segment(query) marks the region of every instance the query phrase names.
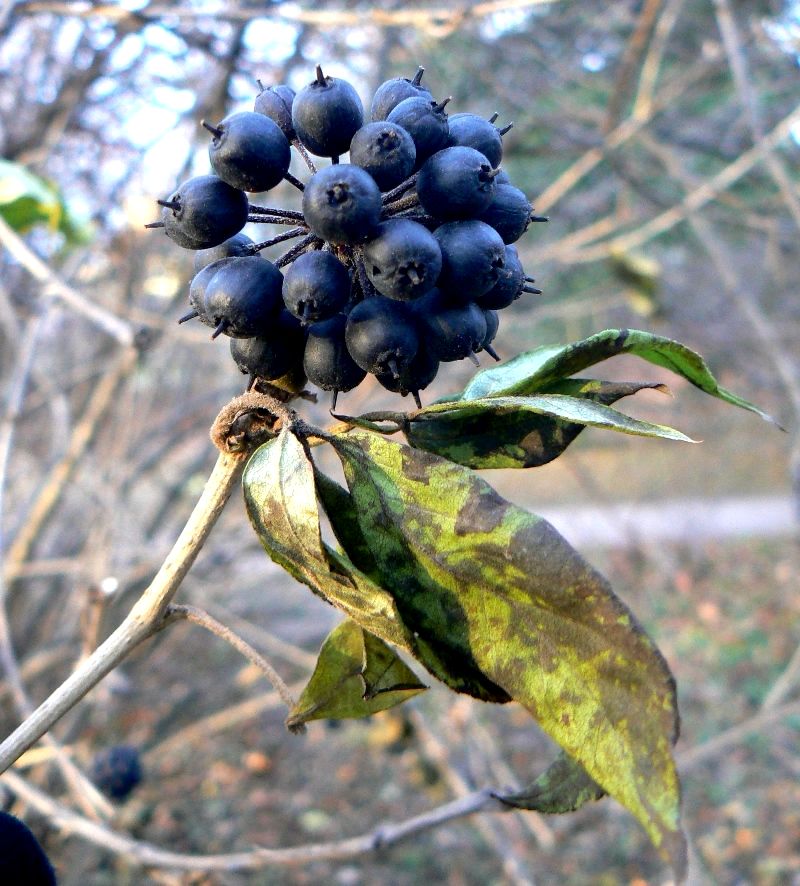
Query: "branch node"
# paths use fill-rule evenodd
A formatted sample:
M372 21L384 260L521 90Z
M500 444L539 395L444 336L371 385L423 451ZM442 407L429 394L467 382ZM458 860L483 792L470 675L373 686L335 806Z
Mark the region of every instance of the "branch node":
M276 436L284 425L292 419L293 411L274 397L251 390L230 401L220 412L214 422L210 431L211 440L220 451L227 454L248 454L259 445Z

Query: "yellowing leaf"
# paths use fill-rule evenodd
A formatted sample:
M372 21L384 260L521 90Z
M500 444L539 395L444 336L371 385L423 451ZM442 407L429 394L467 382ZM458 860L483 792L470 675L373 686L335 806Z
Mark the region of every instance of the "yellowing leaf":
M287 719L287 726L292 730L313 719L337 719L365 717L400 704L423 691L427 688L384 642L365 631L353 621L347 620L336 627L326 639L320 651L315 669L300 698Z
M313 467L302 444L289 429L284 429L278 437L266 443L254 453L245 469L243 480L246 507L252 524L269 556L292 575L376 636L413 652L414 638L402 622L391 595L372 582L345 557L328 550L321 540Z
M602 577L588 565L548 523L502 499L483 479L464 467L374 434L354 431L330 440L342 462L360 530L370 549L378 574L370 576L393 594L401 619L414 630L419 645L434 648L439 660L455 669L472 667L527 708L542 727L593 780L637 816L655 844L679 871L683 864L685 845L679 822L679 783L671 751L678 730L674 680L656 647Z

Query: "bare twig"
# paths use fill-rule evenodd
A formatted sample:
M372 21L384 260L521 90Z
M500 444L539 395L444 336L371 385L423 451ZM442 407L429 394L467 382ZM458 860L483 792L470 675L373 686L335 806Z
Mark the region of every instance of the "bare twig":
M601 146L591 148L572 164L547 188L536 199L535 204L538 212L546 212L595 168L611 151L615 150L631 138L650 122L657 112L671 103L694 83L707 75L707 63L695 65L677 77L669 87L662 90L659 101L647 107L646 112L626 118L608 134Z
M765 135L745 55L741 47L741 42L735 20L728 0L714 0L715 13L734 82L746 115L755 143L760 142ZM794 184L777 155L772 151L765 155L764 166L775 182L796 226L800 229L800 201Z
M631 82L640 59L645 50L658 14L665 0L645 0L639 12L634 30L627 42L621 58L614 88L606 109L606 115L602 130L606 133L616 125L622 108L629 94Z
M476 791L422 814L397 823L384 823L362 835L338 841L319 842L281 849L259 848L242 852L214 855L195 855L170 852L152 844L125 836L106 826L92 822L73 812L34 787L14 771L4 774L0 780L3 785L68 834L76 835L138 864L185 870L210 871L258 870L271 866L300 866L323 860L344 860L380 850L422 832L478 812L508 812L509 808L496 799L491 789Z
M3 531L3 494L15 424L20 413L28 380L36 352L38 342L46 321L46 309L29 321L23 340L11 385L6 410L0 423L0 560L4 550ZM6 583L0 572L0 658L17 712L23 717L29 716L33 708L27 693L15 651L8 617ZM48 744L62 773L78 802L87 814L95 818L99 812L107 817L111 810L111 805L86 778L52 738L48 738Z
M791 359L782 348L774 347L778 336L775 326L748 291L748 286L740 284L722 240L706 220L695 214L690 214L688 221L696 237L711 259L726 291L726 295L744 318L755 335L765 359L772 364L785 389L794 409L796 419L800 419L800 379ZM693 183L676 153L661 145L654 140L643 136L642 143L661 158L675 179L689 189ZM682 202L686 205L688 198L702 190L702 185L690 192ZM800 120L800 109L794 113Z
M780 705L793 689L800 685L800 644L795 650L785 668L774 682L764 699L762 705L764 711L771 710Z
M45 292L60 298L68 307L85 316L124 346L131 346L134 341L134 330L128 323L107 310L92 302L60 278L0 216L0 241L14 258L35 278L45 286Z
M637 90L630 116L635 119L647 119L653 115L653 97L668 40L682 8L685 0L667 0L662 12L657 21L647 54L641 69Z
M45 481L31 509L9 549L4 568L6 580L12 579L26 559L45 522L61 495L71 475L92 439L106 411L112 404L119 385L134 369L138 355L136 348L130 347L121 353L115 366L102 376L87 405L83 416L73 431L64 457L53 467Z
M245 459L244 454L220 454L199 500L178 539L153 580L122 623L92 655L43 702L31 716L0 745L0 771L4 771L20 754L35 742L127 656L130 651L161 628L166 609L220 515L243 470Z
M208 18L247 21L256 18L267 18L311 25L321 28L332 28L373 25L379 27L413 27L436 36L445 36L471 19L479 19L497 13L517 9L524 9L555 4L561 0L493 0L483 3L413 9L405 8L390 10L379 6L352 11L343 9L333 10L306 8L290 3L273 4L269 9L227 6L222 10L211 11L189 6L152 4L134 13L123 8L110 5L61 2L35 2L25 4L23 10L26 14L47 13L121 20L135 15L147 19L157 19L165 16L187 19Z
M726 750L730 747L740 743L755 733L786 718L800 713L800 700L791 703L763 709L758 713L738 724L720 733L699 745L677 753L677 760L680 770L684 772Z
M448 749L429 726L425 717L418 709L412 709L407 713L420 740L425 755L438 769L444 779L459 799L463 801L473 795L466 781L450 763ZM513 850L503 822L492 821L479 817L473 824L486 840L488 845L498 854L507 880L516 886L534 886L534 880L528 866Z
M217 604L208 608L209 612L215 617L234 628L239 634L251 636L262 648L266 648L271 654L279 657L287 662L308 670L313 669L317 660L316 654L307 651L296 645L286 641L268 631L261 626L247 619L237 615L229 609Z
M742 154L733 162L688 193L679 203L629 232L572 253L570 259L574 262L589 262L603 259L617 251L627 252L663 233L690 217L745 175L790 135L793 129L800 121L800 105L790 112L761 140L752 148Z
M198 607L172 604L167 609L165 616L165 621L178 620L187 620L204 628L231 645L264 673L278 693L287 707L291 710L295 707L295 699L286 684L270 663L242 638L229 628Z

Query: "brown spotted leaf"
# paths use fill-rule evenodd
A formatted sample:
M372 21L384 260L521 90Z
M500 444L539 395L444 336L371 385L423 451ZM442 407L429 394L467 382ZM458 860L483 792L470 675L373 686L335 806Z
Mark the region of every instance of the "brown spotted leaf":
M665 390L662 385L647 383L624 383L579 379L570 379L552 384L552 390L545 394L520 396L500 396L435 403L409 415L405 435L411 446L432 452L471 468L525 468L543 465L561 455L586 426L631 434L690 442L689 438L671 428L634 419L610 407L611 403L646 388Z
M308 683L285 723L292 730L313 719L340 719L365 717L400 704L427 689L408 667L383 641L369 633L351 620L345 620L328 635L319 653L315 669Z
M474 660L467 639L461 636L461 626L453 623L451 636L439 637L439 624L434 624L432 630L428 626L429 611L427 607L419 608L405 607L400 617L414 639L412 654L438 679L457 692L467 694L485 701L504 703L510 701L510 695L486 677ZM331 552L332 556L340 557L378 585L389 588L382 577L381 566L371 549L372 533L366 534L362 531L354 498L337 483L319 471L315 473L318 495L336 536L345 554Z
M547 522L502 499L483 479L465 467L374 434L355 431L329 440L342 461L359 525L379 571L381 585L392 592L401 618L419 634L418 641L436 647L440 659L455 661L468 656L487 678L527 708L545 731L605 790L636 816L664 856L679 870L683 864L685 845L679 822L679 783L671 751L678 725L674 681L660 653L602 576L592 569Z

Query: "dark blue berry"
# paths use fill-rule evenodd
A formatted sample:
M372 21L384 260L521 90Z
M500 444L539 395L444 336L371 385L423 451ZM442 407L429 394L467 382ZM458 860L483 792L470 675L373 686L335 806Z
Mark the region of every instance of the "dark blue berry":
M496 362L501 359L494 349L492 344L499 328L499 316L496 310L485 310L484 315L486 323L487 331L480 348L475 351L485 350Z
M256 112L240 112L227 117L214 127L203 123L213 136L209 151L210 162L216 174L233 187L250 192L261 192L269 190L282 181L289 167L291 155L289 142L280 127L270 118Z
M427 88L421 85L421 80L425 70L420 66L413 79L398 77L386 81L378 87L373 97L370 111L371 121L378 121L385 120L389 114L401 101L411 97L421 97L428 101L433 101L432 96Z
M134 746L124 745L117 745L98 752L94 758L89 772L89 776L94 784L105 794L115 800L124 800L142 782L143 774L138 750Z
M503 267L499 269L497 283L487 292L475 300L482 309L500 310L507 307L514 301L520 297L526 282L525 272L516 249L513 245L505 245L505 259Z
M248 221L249 201L243 191L233 187L215 175L206 175L190 179L180 185L166 201L158 201L162 207L162 224L167 235L183 248L198 250L217 246L240 231Z
M475 300L490 290L497 282L505 261L505 246L499 234L489 225L477 220L447 222L433 231L442 251L443 265L438 284L451 298L464 302Z
M223 258L247 256L254 254L252 239L245 234L239 233L215 247L199 250L194 254L194 271L198 272L207 266Z
M473 147L455 146L443 149L432 155L420 168L416 185L417 193L424 209L433 216L447 220L475 218L488 207L494 197L495 187L494 179L496 174L487 158Z
M484 312L472 302L462 303L452 302L440 289L435 289L413 304L414 315L425 347L437 360L445 362L460 360L471 356L482 347L487 331Z
M250 376L250 387L257 378L268 380L275 380L285 375L297 364L305 346L306 334L300 321L286 310L282 310L272 320L268 328L264 329L260 335L249 338L231 338L230 345L231 355L241 372Z
M246 338L261 334L268 329L283 306L281 295L283 275L272 263L259 256L223 260L225 264L212 276L205 289L204 311L209 323L215 327L214 337L222 333L235 338Z
M292 123L292 109L295 92L288 85L282 84L271 86L264 88L259 82L261 91L255 100L254 111L271 119L278 125L288 140L293 140L296 136Z
M399 125L408 131L414 142L416 150L416 166L418 169L428 157L447 146L449 138L448 118L444 109L450 98L438 103L420 96L403 99L387 116L388 121Z
M496 187L493 200L488 206L478 217L496 230L506 244L514 243L525 233L531 220L532 207L523 191L510 184L500 184Z
M319 64L316 69L316 78L295 96L292 107L292 124L298 137L311 153L321 156L337 157L348 150L353 136L363 123L363 107L357 93L351 84L342 79L324 76Z
M376 374L377 381L387 390L406 396L411 393L418 408L422 407L418 392L428 387L436 377L439 367L439 361L431 352L423 347L419 349L413 360L396 376L390 372L383 372Z
M179 324L191 319L197 318L206 325L213 327L217 325L206 315L205 298L206 288L217 271L227 264L234 261L236 257L231 257L219 259L201 268L195 275L190 284L189 293L189 299L190 311L178 320Z
M283 286L283 300L289 311L304 323L321 321L332 317L344 309L350 299L351 279L348 271L339 259L328 251L314 251L300 255L285 271Z
M336 407L336 398L339 392L346 392L356 387L366 376L367 372L355 363L346 346L345 335L347 319L345 315L339 314L329 319L309 326L303 362L304 371L310 382L325 390L334 392L332 409Z
M499 166L503 152L502 135L510 128L511 124L500 131L492 122L471 113L459 113L449 117L450 142L454 145L469 146L479 151L486 156L493 168Z
M415 166L416 156L416 148L410 135L402 126L386 121L368 123L359 129L353 137L350 147L350 162L368 172L374 179L382 191L391 190L410 176Z
M302 210L307 224L312 232L323 239L336 244L353 244L362 242L372 235L379 221L382 208L381 193L373 178L362 169L351 164L333 164L320 170L310 178L303 193Z
M396 218L384 221L376 228L375 237L367 242L362 249L366 273L377 290L387 297L403 300L417 299L435 285L442 268L441 251L438 242L431 232L419 223L409 219Z
M346 329L346 342L348 350L354 361L364 370L373 374L389 372L398 378L416 355L419 347L419 337L410 311L405 303L380 296L373 296L357 304L348 315Z
M55 886L56 882L55 872L43 849L31 831L21 820L6 812L0 812L0 883L10 886Z

